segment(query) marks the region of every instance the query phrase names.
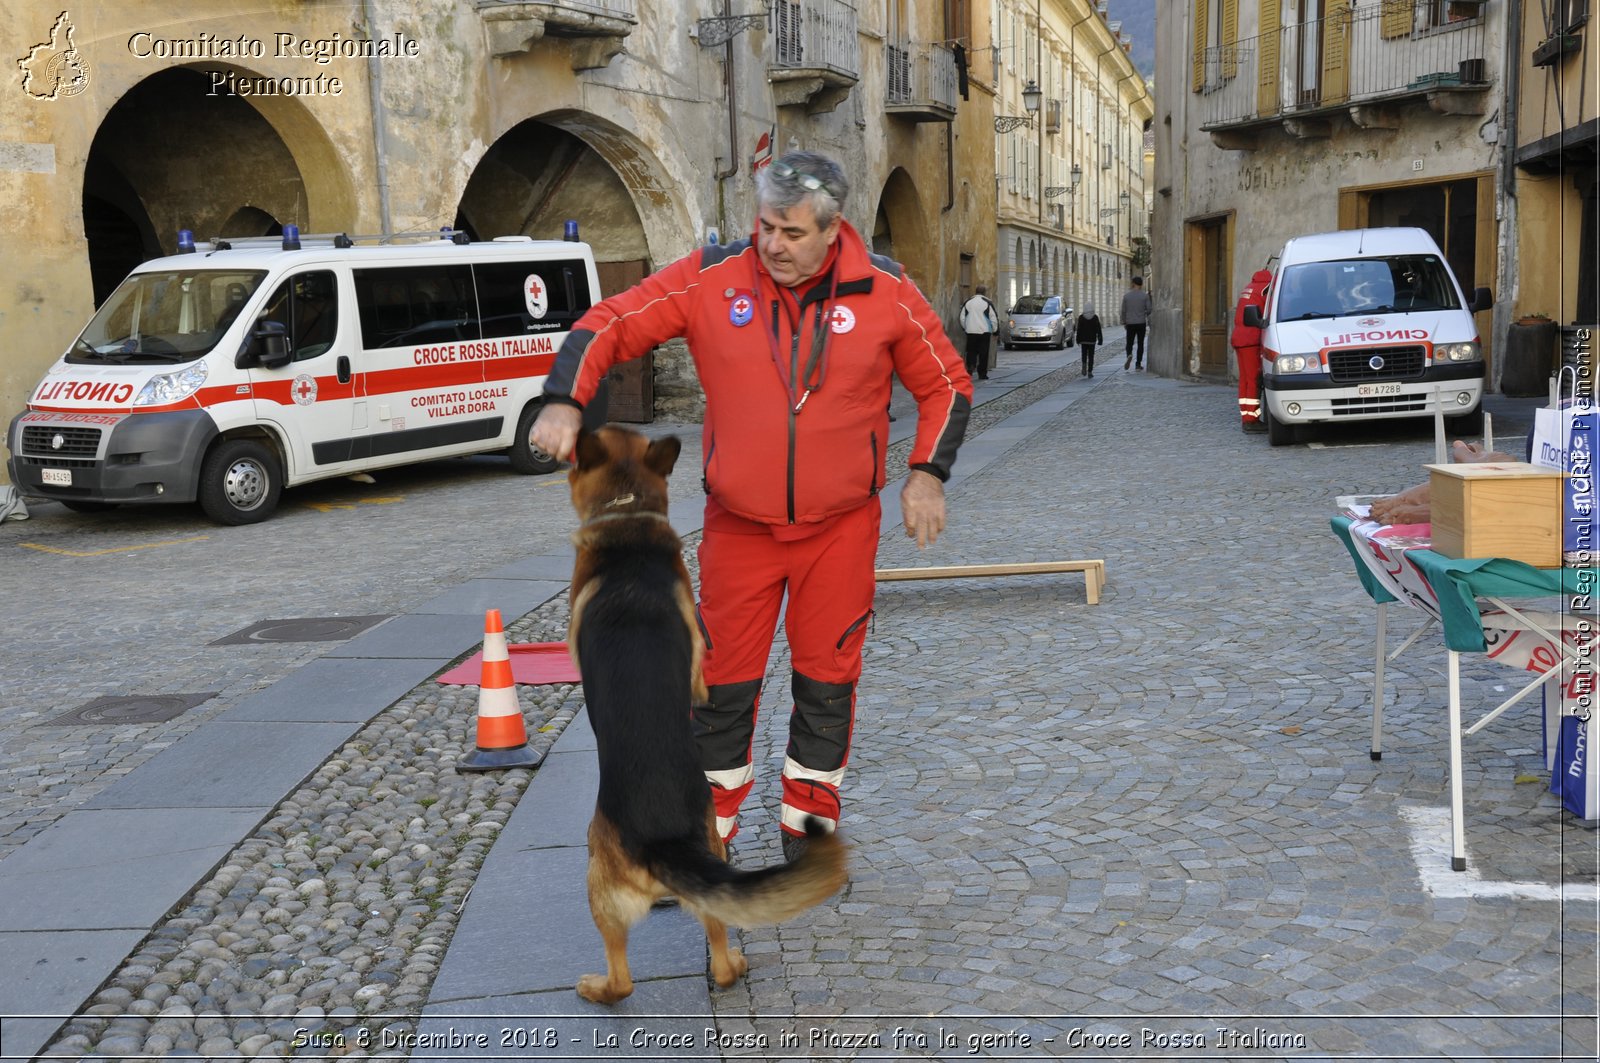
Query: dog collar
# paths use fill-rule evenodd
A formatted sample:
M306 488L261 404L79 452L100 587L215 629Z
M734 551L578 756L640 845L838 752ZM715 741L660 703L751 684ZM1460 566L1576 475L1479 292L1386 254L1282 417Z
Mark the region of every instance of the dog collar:
M638 510L610 513L603 513L587 519L579 525L579 531L601 523L625 519L642 518L653 519L670 523L669 518L664 514L647 510Z

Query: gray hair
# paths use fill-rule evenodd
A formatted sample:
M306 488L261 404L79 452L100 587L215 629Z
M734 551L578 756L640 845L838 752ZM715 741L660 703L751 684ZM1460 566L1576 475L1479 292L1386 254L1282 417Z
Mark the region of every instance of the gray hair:
M849 190L849 180L840 164L828 156L813 152L796 151L785 154L757 173L758 203L784 212L804 201L809 201L814 210L818 226L825 229L839 215ZM820 183L820 188L807 188L808 178Z

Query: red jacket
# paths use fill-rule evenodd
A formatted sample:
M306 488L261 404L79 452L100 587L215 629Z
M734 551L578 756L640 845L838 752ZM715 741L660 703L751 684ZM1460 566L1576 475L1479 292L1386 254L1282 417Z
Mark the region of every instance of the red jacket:
M857 230L844 223L828 264L808 288L780 293L749 239L700 249L590 309L573 327L546 382L545 393L587 403L610 368L676 336L687 339L707 401L703 431L703 479L707 492L730 512L768 525L816 523L867 503L887 482L888 407L893 377L897 375L918 401L917 435L907 463L947 479L965 430L973 388L963 364L925 298L895 262L869 253ZM795 296L802 326L795 328Z
M1259 310L1265 310L1267 291L1273 276L1268 270L1257 270L1241 293L1235 308L1232 332L1230 336L1230 346L1239 349L1259 346L1261 330L1244 324L1244 308L1252 304Z

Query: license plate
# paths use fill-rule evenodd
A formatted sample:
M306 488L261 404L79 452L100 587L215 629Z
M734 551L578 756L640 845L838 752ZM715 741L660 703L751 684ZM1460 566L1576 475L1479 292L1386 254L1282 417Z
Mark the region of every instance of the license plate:
M1397 383L1378 383L1358 386L1358 396L1363 397L1370 396L1397 395L1401 393L1401 385Z
M72 486L72 471L68 469L44 468L42 472L42 479L44 484L62 486Z

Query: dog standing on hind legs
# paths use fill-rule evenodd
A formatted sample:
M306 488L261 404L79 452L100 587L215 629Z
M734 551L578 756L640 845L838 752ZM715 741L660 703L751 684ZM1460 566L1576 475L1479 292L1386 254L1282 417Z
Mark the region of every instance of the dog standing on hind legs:
M576 992L593 1002L611 1004L628 996L634 988L626 954L629 931L662 896L675 896L706 928L713 979L724 989L747 971L746 961L727 941L727 925L754 926L781 922L826 899L846 881L844 845L813 819L806 824L810 843L797 861L753 871L737 871L728 864L690 726L690 704L707 696L699 668L703 648L681 542L667 521L667 480L681 448L676 436L650 440L636 432L609 427L579 435L568 483L580 525L572 538L578 550L572 583L568 645L580 668L586 704L597 742L600 773L597 807L589 829L588 896L592 915L604 942L607 973L582 976Z

